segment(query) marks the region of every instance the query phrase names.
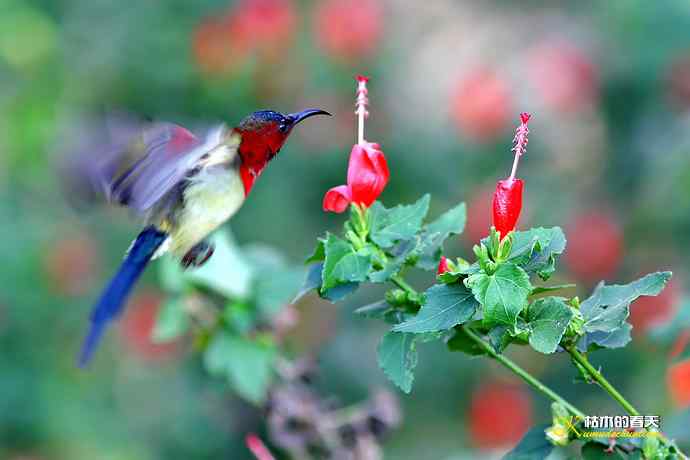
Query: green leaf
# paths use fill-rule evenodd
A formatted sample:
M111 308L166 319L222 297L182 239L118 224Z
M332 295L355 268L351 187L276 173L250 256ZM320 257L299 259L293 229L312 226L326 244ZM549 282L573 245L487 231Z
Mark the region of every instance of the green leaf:
M448 236L454 234L460 234L463 232L466 222L466 207L465 203L461 203L447 211L432 222L426 225L425 230L426 233L437 233Z
M223 314L223 318L233 330L239 333L247 333L255 326L256 320L254 312L250 305L244 301L235 301L226 305Z
M398 241L410 239L418 233L422 225L423 220L428 211L430 196L427 194L415 203L410 205L399 205L391 209L387 209L378 201L373 203L369 210L370 228L370 237L379 247L386 248L393 246Z
M578 349L583 352L590 351L602 348L621 348L626 346L631 340L631 333L632 327L629 323L625 322L622 326L610 332L598 331L586 333L585 335L581 337L577 344Z
M238 394L252 403L259 404L264 401L273 375L273 369L277 355L275 347L272 343L262 343L258 341L252 341L241 337L222 332L215 335L205 352L204 359L206 367L212 374L226 376L232 387Z
M378 348L378 364L391 381L405 393L410 393L414 377L413 371L417 364L417 353L415 344L416 338L415 334L395 332L389 332L383 336Z
M510 332L510 328L506 326L495 326L490 329L487 334L489 341L493 348L496 353L502 353L505 349L513 340L513 338Z
M315 263L307 267L307 272L301 288L294 298L292 299L290 303L296 303L309 293L315 290L321 291L320 290L322 278L323 263Z
M470 320L475 312L478 304L471 291L462 284L447 285L442 284L433 286L426 291L424 303L416 316L394 327L392 331L401 332L420 333L446 330Z
M540 227L524 231L514 232L512 236L513 240L511 252L508 260L522 267L529 273L536 273L544 280L548 279L555 269L555 263L558 256L565 250L566 244L566 239L561 227L544 228Z
M590 332L600 331L611 332L622 326L629 315L629 304L642 295L653 296L659 294L671 276L671 272L655 272L626 285L611 285L607 286L602 282L595 289L591 297L582 302L580 306L585 322L583 327L585 331Z
M189 329L190 324L188 316L185 310L184 303L181 298L170 298L164 303L159 312L152 334L152 341L155 343L163 343L173 341L186 333Z
M471 276L468 280L475 298L482 304L484 313L483 320L485 326L504 325L515 327L518 314L523 310L527 303L527 298L532 289L527 273L522 268L510 263L503 263L497 268L496 272L491 275L482 272Z
M460 351L472 356L478 356L486 354L486 351L468 336L464 328L456 328L455 333L446 343L449 350L452 351Z
M549 456L554 447L546 438L545 431L549 425L540 425L532 428L525 434L516 447L506 454L502 460L544 460Z
M285 305L289 304L296 294L300 280L304 278L305 274L304 270L300 268L291 268L286 267L282 268L265 269L256 275L253 288L254 298L257 306L263 317L269 318L282 310Z
M548 297L543 299L539 299L528 306L526 318L530 331L529 342L532 347L539 352L547 354L555 352L565 332L569 322L573 316L571 309L562 298L552 297Z
M382 283L388 280L402 269L406 262L417 246L417 241L413 240L407 240L399 243L390 250L390 253L393 257L384 262L378 262L383 264L383 266L380 270L372 271L369 275L370 281L376 283Z
M341 284L352 282L358 282L366 280L372 266L371 256L356 253L350 243L343 240L332 234L329 234L325 246L325 253L326 257L322 273L322 283L320 288L322 293Z
M416 252L418 253L419 257L417 264L420 268L427 270L436 269L442 252L442 248L445 241L449 236L463 233L466 222L466 207L464 203L460 203L459 205L447 211L435 220L424 227Z
M316 262L321 262L325 260L325 240L320 238L317 241L317 245L314 250L313 254L305 260L305 264L310 264Z
M211 243L215 245L214 255L201 267L184 271L184 278L196 284L202 285L222 295L232 298L245 298L249 295L254 271L252 267L245 259L228 234L222 231L218 231L211 238Z

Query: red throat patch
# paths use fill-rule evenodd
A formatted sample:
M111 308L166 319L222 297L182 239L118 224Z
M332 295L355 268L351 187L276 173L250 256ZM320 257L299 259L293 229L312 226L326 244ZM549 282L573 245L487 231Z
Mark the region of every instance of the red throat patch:
M245 193L245 197L248 196L253 186L257 176L254 172L250 170L248 166L243 163L240 167L240 176L243 183Z

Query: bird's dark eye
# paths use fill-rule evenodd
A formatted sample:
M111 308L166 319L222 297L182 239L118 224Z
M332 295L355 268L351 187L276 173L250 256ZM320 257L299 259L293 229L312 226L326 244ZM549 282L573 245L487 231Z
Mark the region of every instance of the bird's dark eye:
M281 133L287 133L287 132L289 129L289 125L285 123L281 123L278 128Z

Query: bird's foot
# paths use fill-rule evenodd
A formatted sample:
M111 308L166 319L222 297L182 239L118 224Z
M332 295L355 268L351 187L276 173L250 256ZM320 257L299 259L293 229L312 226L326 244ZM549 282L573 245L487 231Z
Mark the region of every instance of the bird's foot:
M215 247L211 244L207 242L200 242L191 248L184 256L181 261L181 266L185 269L192 267L199 267L206 263L214 253Z

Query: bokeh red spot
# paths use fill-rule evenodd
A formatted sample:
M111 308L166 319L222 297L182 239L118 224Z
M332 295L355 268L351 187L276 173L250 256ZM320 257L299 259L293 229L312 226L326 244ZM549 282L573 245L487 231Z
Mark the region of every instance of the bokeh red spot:
M513 112L511 91L508 82L495 71L487 68L480 68L472 71L458 80L451 96L451 115L460 133L475 141L485 141L490 140L503 133L510 123Z
M297 23L295 8L291 0L242 0L226 11L209 17L200 23L195 30L193 41L193 54L201 70L213 74L229 73L242 67L251 55L255 54L263 60L275 60L292 43Z
M474 445L479 448L485 449L507 447L516 444L532 424L532 407L530 397L526 390L519 386L500 383L485 383L472 394L468 418L469 431Z
M375 0L359 0L354 3L348 0L324 0L317 5L314 17L314 30L316 41L322 50L333 59L349 61L371 56L377 50L383 31L383 11L380 3Z
M682 109L687 109L690 105L690 54L687 53L675 58L669 67L667 76L669 99L673 104Z
M177 342L158 344L153 343L151 337L156 321L158 311L164 300L162 295L154 291L145 291L140 294L135 295L128 304L119 329L120 335L127 350L146 361L163 361L171 358L176 355L180 348Z
M623 232L617 220L608 212L597 210L589 210L574 215L566 226L566 235L568 243L564 256L564 260L568 268L580 281L593 282L612 277L615 273L620 263L624 249Z
M690 360L686 360L673 365L668 369L666 379L668 391L674 404L678 407L683 407L690 406Z
M598 79L596 69L591 57L572 43L564 42L536 46L529 54L528 63L528 74L531 82L537 94L543 97L545 103L551 108L558 111L567 112L576 111L595 102L598 94Z
M52 243L45 251L43 266L52 289L64 295L74 296L86 293L94 280L99 264L99 255L95 242L84 233L63 238Z
M479 242L480 239L488 235L492 221L492 204L493 200L494 186L488 185L475 189L468 201L467 214L467 220L464 233L461 237L470 246Z

